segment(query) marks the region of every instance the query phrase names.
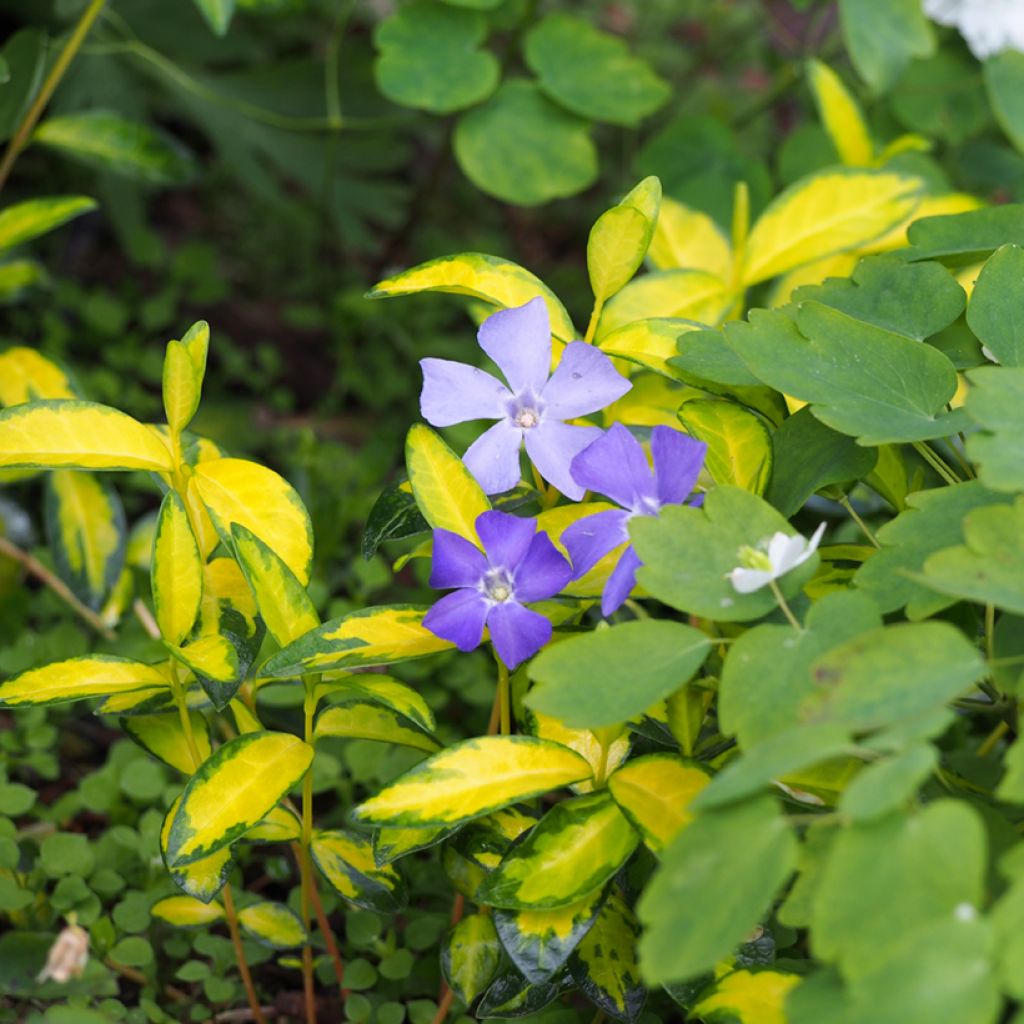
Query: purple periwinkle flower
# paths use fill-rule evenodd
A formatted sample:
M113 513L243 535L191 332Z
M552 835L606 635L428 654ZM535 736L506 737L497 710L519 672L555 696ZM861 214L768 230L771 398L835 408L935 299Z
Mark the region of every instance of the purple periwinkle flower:
M424 626L436 635L455 644L461 651L470 651L480 644L485 626L489 628L491 641L502 662L511 670L540 650L551 638L552 626L548 619L524 605L556 596L572 578L572 568L544 532L537 532L537 521L492 510L481 513L474 522L483 550L458 534L442 529L434 529L431 585L441 589L458 588L435 603L423 620Z
M543 299L538 297L522 306L502 310L489 317L478 330L480 348L499 366L509 386L481 369L450 360L428 358L421 360L424 382L421 397L421 413L432 426L443 427L475 419L493 419L498 421L474 442L462 459L488 495L514 488L520 479L519 451L522 445L541 476L572 500L579 500L585 491L573 479L570 470L572 459L600 435L600 429L564 422L605 408L631 389L629 381L616 371L608 357L596 347L577 340L568 344L554 373L550 373L552 351L549 315Z
M682 504L693 490L704 462L707 445L668 427L655 426L651 435L653 474L640 442L621 423L616 423L574 459L570 470L580 487L605 495L622 507L593 514L575 522L564 531L561 539L571 558L577 580L589 571L608 553L629 539L627 524L634 516L656 515L664 504ZM635 585L636 569L642 564L631 544L623 552L602 593L601 612L607 617L622 605ZM692 503L700 503L700 495Z

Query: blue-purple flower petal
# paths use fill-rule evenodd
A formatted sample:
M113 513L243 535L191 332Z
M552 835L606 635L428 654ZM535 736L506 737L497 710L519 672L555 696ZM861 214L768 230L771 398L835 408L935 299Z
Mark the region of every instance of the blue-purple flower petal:
M573 566L574 578L578 579L587 573L608 553L630 539L625 525L630 513L619 509L611 509L587 516L571 524L561 535L561 541L568 552Z
M520 479L520 468L519 451L522 444L523 431L509 423L507 419L502 419L487 430L473 443L463 456L463 461L486 494L497 494L515 487Z
M461 587L475 587L487 569L487 561L483 553L471 542L459 535L444 529L435 529L433 533L433 546L430 582L431 586L440 589L447 589Z
M631 544L623 553L616 567L610 576L603 591L601 604L602 614L606 617L611 615L625 602L636 583L636 569L642 564Z
M482 593L475 589L464 588L455 591L439 599L423 618L423 625L435 635L456 645L460 651L468 652L479 646L488 617L489 605Z
M512 601L492 607L488 619L491 639L498 656L509 669L513 669L536 653L550 640L553 630L549 619Z
M615 423L572 461L572 477L580 487L605 495L623 507L635 511L657 511L657 494L653 475L640 442L620 423Z
M616 370L608 356L595 346L575 340L566 347L557 367L541 393L546 415L561 420L567 420L599 411L623 396L632 386L628 380Z
M549 375L551 359L551 338L549 316L544 300L538 297L523 305L499 311L489 317L481 326L478 333L479 344L486 354L498 365L513 391L517 393L527 389L539 394Z
M543 479L554 486L560 493L573 500L580 500L585 492L585 488L576 483L569 469L576 455L602 435L600 429L595 427L574 426L552 419L545 419L537 426L523 432L527 453Z
M498 379L483 370L455 361L426 357L419 362L424 376L420 400L421 415L432 425L442 427L477 419L498 419L503 417L512 394Z
M699 441L669 427L657 426L652 430L651 444L658 498L662 504L682 504L692 492L699 476L707 451L707 444Z
M491 567L513 570L523 561L536 534L536 520L523 518L496 510L491 510L482 513L477 517L475 525Z
M534 535L525 556L515 571L514 587L516 600L523 603L544 600L556 596L572 579L572 568L564 557L557 549L546 533L541 532Z

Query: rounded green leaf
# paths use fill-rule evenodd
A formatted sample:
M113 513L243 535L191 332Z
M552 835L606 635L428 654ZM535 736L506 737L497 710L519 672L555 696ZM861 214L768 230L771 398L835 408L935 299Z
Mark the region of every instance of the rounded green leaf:
M378 26L374 38L379 54L375 69L378 86L385 96L399 104L440 114L450 113L480 102L494 90L500 77L500 66L494 55L479 48L487 33L487 21L480 13L420 1L402 7Z
M533 83L520 79L507 79L486 103L461 117L455 130L454 147L457 160L467 177L484 192L511 203L529 206L572 195L591 185L598 174L597 156L587 123L549 101Z
M527 36L524 50L527 63L536 74L544 91L560 104L580 115L594 120L632 126L662 106L672 93L668 85L645 61L630 54L627 46L621 39L593 27L588 21L567 14L551 13L531 29Z

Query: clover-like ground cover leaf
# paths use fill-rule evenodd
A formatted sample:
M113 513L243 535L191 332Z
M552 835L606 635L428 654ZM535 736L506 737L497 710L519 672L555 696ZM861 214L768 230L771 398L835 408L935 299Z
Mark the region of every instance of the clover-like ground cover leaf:
M821 655L810 668L815 690L803 700L798 713L806 722L834 722L857 732L872 730L923 714L963 694L986 673L986 665L974 645L958 629L945 622L931 621L920 623L898 623L862 633Z
M860 321L921 341L937 333L954 322L963 311L966 299L963 289L946 269L936 262L908 263L896 255L883 254L862 259L849 279L836 278L819 285L805 286L796 290L792 301L798 305L813 300L841 311Z
M1024 614L1024 498L1018 498L1013 505L993 505L970 510L963 519L963 536L965 543L935 551L925 561L920 581L950 596L992 605L1019 614Z
M838 836L824 869L812 904L811 945L816 957L839 963L844 972L862 972L880 965L915 928L929 928L950 917L962 903L975 908L982 898L986 863L986 836L980 815L963 801L940 800L911 815L892 814L877 822L847 826Z
M377 27L373 38L379 53L375 67L376 83L385 97L405 106L443 114L463 109L485 99L496 88L500 75L499 61L489 52L479 48L487 33L487 19L477 12L429 2L417 2L402 7Z
M933 347L869 324L817 302L805 302L793 317L782 311L752 310L749 321L726 324L724 332L727 343L759 379L777 390L811 404L814 415L835 430L856 437L863 446L943 437L962 429L968 417L961 409L947 414L946 406L958 387L956 371L950 359Z
M854 586L869 595L884 614L906 606L908 619L915 620L930 617L953 602L943 593L938 593L927 585L920 575L929 556L961 541L964 517L975 509L1010 502L1010 497L989 490L976 480L914 493L908 497L906 510L880 528L876 536L882 548L859 567L853 578Z
M530 664L530 676L539 683L525 698L527 706L560 719L572 728L593 728L621 723L640 714L687 682L702 664L711 647L709 639L700 631L680 623L649 619L620 624L605 630L575 636L546 649Z
M909 249L904 256L910 261L937 259L951 266L968 265L986 258L1006 244L1024 245L1024 204L1008 204L951 214L924 217L912 223L908 229Z
M892 86L912 59L930 55L935 49L934 33L917 0L840 0L839 8L844 40L855 68L876 94Z
M526 62L538 77L542 89L553 99L575 113L594 120L632 126L662 106L671 94L670 87L645 61L630 54L624 40L594 28L587 20L560 13L550 13L534 26L526 36L524 51Z
M779 531L789 534L795 532L778 512L755 494L730 485L722 485L709 492L702 507L665 506L657 517L635 517L630 523L631 536L643 564L638 571L638 581L655 598L679 610L721 621L746 621L766 615L777 606L769 588L743 595L737 592L727 577L739 565L740 549L757 545ZM795 594L812 576L819 563L817 555L778 580L785 595Z
M592 184L598 173L597 153L590 136L588 123L549 100L534 83L522 79L507 79L485 104L461 116L455 130L453 142L456 157L464 173L482 191L508 202L529 206L575 194Z
M875 820L897 810L911 798L921 784L935 768L939 757L936 748L928 744L911 745L892 757L880 760L867 767L854 779L843 793L839 803L839 810L851 820L857 822Z
M761 797L698 816L666 850L662 864L642 896L637 909L646 930L639 946L642 975L649 984L687 981L700 976L733 951L767 913L775 895L797 864L798 845L792 830L772 798Z
M1024 316L1019 307L1019 294L1024 281L1024 249L1015 245L1006 245L995 252L984 265L974 287L967 313L967 323L975 335L989 350L998 362L1005 366L1021 366L1024 362Z
M1019 491L1024 489L1024 367L980 367L966 374L971 385L965 406L969 415L983 429L970 435L967 440L967 455L979 465L978 476L984 485L998 491Z

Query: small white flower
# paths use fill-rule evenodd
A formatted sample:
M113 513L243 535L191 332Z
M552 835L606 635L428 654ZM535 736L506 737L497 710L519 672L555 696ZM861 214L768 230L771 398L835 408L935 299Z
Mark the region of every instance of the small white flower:
M64 985L70 980L81 976L89 959L89 934L74 922L73 914L68 924L59 934L48 952L47 961L37 978L38 984L50 979Z
M925 14L938 23L957 28L975 57L982 60L1006 50L1024 50L1024 0L924 0L923 7Z
M967 923L975 920L978 916L977 912L974 906L967 902L960 902L954 909L954 916L957 921Z
M753 593L807 561L816 550L821 540L826 524L822 522L809 541L801 535L788 535L780 531L761 544L761 549L747 548L741 549L739 556L741 565L731 571L728 577L736 591L742 594Z

